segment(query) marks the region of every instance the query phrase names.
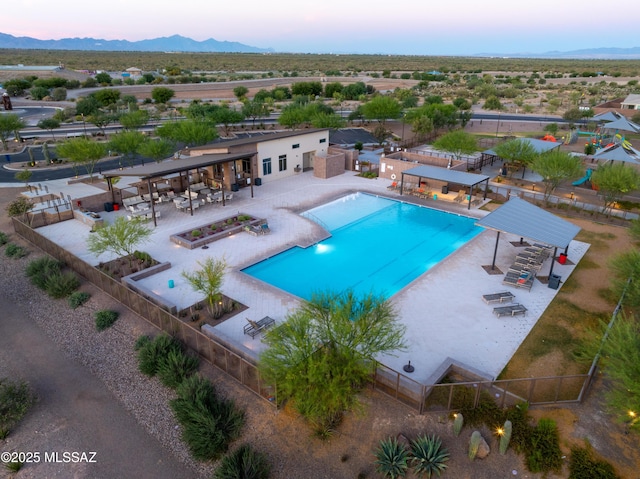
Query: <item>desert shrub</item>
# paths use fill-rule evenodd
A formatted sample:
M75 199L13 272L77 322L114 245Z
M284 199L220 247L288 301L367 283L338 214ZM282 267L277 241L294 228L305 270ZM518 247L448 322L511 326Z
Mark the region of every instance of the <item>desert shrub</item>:
M541 418L532 433L528 453L526 460L527 466L530 471L536 473L540 472L559 471L562 466L562 452L559 445L559 435L556 423L552 419Z
M27 250L23 247L15 244L16 243L8 243L5 248L5 255L10 258L17 259L24 257L28 254Z
M137 250L133 252L133 257L138 260L146 263L150 263L152 262L152 258L150 254L145 252L142 252Z
M9 462L5 463L5 467L8 471L13 473L17 472L21 469L24 464L23 462L17 461L11 461L13 462Z
M12 381L6 378L0 378L0 431L2 436L6 437L11 429L27 412L34 402L35 398L27 383L20 381Z
M165 356L161 358L158 366L157 373L160 380L164 385L175 389L183 380L190 376L198 369L199 361L197 357L190 356L185 352L181 350L173 349Z
M571 448L569 467L569 474L568 479L619 479L619 477L610 463L604 460L598 459L594 456L593 451L588 443L586 447L581 447L575 446Z
M69 271L64 273L60 272L48 276L45 281L45 290L50 297L56 299L65 298L74 292L80 285L80 281L75 273Z
M139 336L134 345L134 350L137 351L144 347L149 343L151 342L151 338L149 336L145 335L140 335L142 336Z
M138 350L138 354L139 368L142 373L148 376L156 376L162 358L167 356L171 350L182 351L182 347L177 340L165 334L157 336L154 340L143 341Z
M270 468L265 455L252 449L250 445L245 444L223 458L214 476L215 479L267 479L269 476Z
M408 460L408 452L403 445L398 442L396 438L391 437L381 441L378 448L375 453L376 459L375 463L377 471L385 477L393 479L405 476L408 468L407 462Z
M119 316L118 312L111 310L100 310L95 313L95 321L96 327L98 331L102 331L108 328L113 325Z
M0 245L4 245L8 243L9 238L7 234L3 232L0 232Z
M48 256L44 256L37 259L30 261L27 266L25 271L27 276L33 284L37 286L41 289L46 289L46 282L49 276L60 273L61 269L61 263L58 261Z
M85 292L76 291L69 295L68 302L71 308L75 309L81 306L90 299L91 295Z
M425 474L429 479L434 473L439 476L447 467L446 463L449 459L449 454L447 450L442 447L442 442L440 438L434 435L430 436L422 435L412 442L411 447L411 462L414 468L414 472L418 475Z
M194 457L200 460L214 460L227 451L230 442L239 437L241 429L244 424L244 412L236 407L233 401L228 400L217 397L213 385L207 380L194 374L184 380L177 388L177 398L171 401L171 407L176 417L181 424L183 429L182 436Z

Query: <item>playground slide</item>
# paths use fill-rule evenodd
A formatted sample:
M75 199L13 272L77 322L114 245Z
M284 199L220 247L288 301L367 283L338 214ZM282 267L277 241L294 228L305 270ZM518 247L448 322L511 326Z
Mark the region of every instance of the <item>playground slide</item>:
M587 170L584 177L580 179L573 182L572 184L573 186L577 186L581 185L586 182L590 180L592 172L592 169L587 169Z

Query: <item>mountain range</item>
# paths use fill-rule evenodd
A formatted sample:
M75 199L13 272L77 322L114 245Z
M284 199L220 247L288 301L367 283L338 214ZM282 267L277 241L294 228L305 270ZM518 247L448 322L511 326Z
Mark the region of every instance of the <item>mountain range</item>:
M0 48L5 49L71 50L96 51L111 51L172 52L227 53L274 53L273 48L263 48L246 45L238 42L219 41L212 38L204 41L197 41L187 37L176 35L138 41L118 40L109 40L90 38L65 38L57 40L42 40L30 37L18 37L8 34L0 33ZM481 53L464 56L517 58L586 59L640 59L640 47L622 48L596 48L567 51L554 51L542 53Z
M198 41L178 35L137 41L117 40L108 40L89 38L65 38L57 40L42 40L30 37L16 37L8 34L0 33L0 48L7 49L75 50L92 51L131 51L154 52L195 52L220 53L224 52L235 53L266 53L273 52L272 49L255 47L236 42L220 41L213 39Z

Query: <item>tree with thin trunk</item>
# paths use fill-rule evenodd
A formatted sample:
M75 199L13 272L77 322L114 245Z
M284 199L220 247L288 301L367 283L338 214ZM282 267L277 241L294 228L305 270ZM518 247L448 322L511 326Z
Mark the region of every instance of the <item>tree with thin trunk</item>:
M87 238L88 250L98 256L106 252L110 252L119 257L126 256L131 266L133 255L139 245L148 242L152 234L152 230L144 225L140 219L127 220L124 216L120 216L111 224L99 228Z
M381 126L385 126L387 120L394 120L400 118L402 115L402 105L394 97L379 95L372 98L369 102L362 104L362 111L365 118L369 120L377 120Z
M201 269L192 272L182 271L182 275L195 291L202 293L206 297L207 305L210 314L214 314L216 303L222 299L221 290L222 283L227 266L225 259L217 260L209 256L204 262L197 262Z
M370 294L358 296L352 290L341 293L317 293L288 316L286 321L272 329L264 339L267 349L260 355L259 368L266 382L278 387L278 401L289 401L298 412L309 421L316 433L324 435L337 426L344 412L358 407L357 394L370 379L377 355L398 351L404 348L404 327L398 323L395 311L391 303L383 297Z
M138 152L142 155L150 158L157 162L159 162L170 157L176 145L171 141L157 138L148 138L138 147Z
M478 147L476 137L462 130L455 130L444 135L436 140L433 145L437 149L450 153L459 161L463 155L469 155L478 151Z
M106 156L106 146L102 143L96 142L84 137L80 138L73 138L59 144L56 148L56 153L59 158L66 158L74 164L74 167L78 165L83 165L93 182L93 172L98 161Z
M509 172L509 176L512 176L513 172L523 167L523 178L524 176L524 169L532 163L538 154L530 142L523 139L513 139L500 144L494 147L493 150L497 156L499 156L504 161Z
M531 166L532 170L540 175L545 186L544 195L544 200L546 203L555 190L562 182L578 178L583 173L582 162L580 158L572 155L567 152L556 149L551 151L537 156Z
M17 139L19 136L19 130L26 128L26 122L20 118L17 114L2 114L0 117L0 141L2 142L4 150L7 151L8 149L8 140L11 135L14 135Z
M109 150L115 151L122 155L129 165L133 167L133 161L135 156L138 152L138 150L145 140L145 136L141 132L132 130L125 130L111 136L108 145Z
M640 186L640 175L634 167L628 166L622 162L611 162L599 167L593 172L591 181L596 187L604 201L603 213L609 213L616 203L625 195L637 190Z
M26 184L24 185L27 186L29 181L32 176L32 171L28 169L24 169L19 171L15 173L15 177L18 181L22 181Z
M47 130L52 134L52 139L56 140L55 139L55 136L53 132L53 130L58 128L60 127L60 123L57 119L51 118L47 118L39 121L37 125L39 128Z
M181 120L183 121L165 123L156 129L157 136L179 143L183 143L187 146L198 146L203 145L212 141L218 137L218 133L214 125L207 121L189 120Z

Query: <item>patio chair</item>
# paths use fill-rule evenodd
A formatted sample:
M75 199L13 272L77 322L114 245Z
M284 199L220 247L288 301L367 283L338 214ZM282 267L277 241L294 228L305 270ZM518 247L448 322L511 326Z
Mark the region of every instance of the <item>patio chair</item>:
M464 202L464 201L466 198L466 190L462 189L460 189L456 197L455 196L454 201L459 203Z
M511 302L515 299L515 295L511 292L505 291L506 292L501 292L483 295L484 302L488 304L495 303Z
M513 305L494 307L493 311L498 317L505 316L527 315L527 308L521 304L513 304Z
M519 274L518 273L508 272L505 276L503 280L503 284L526 289L530 291L532 287L535 276L535 272L529 271L527 272L523 272Z
M232 199L233 197L233 193L226 193L224 197L225 201L228 201Z
M254 321L246 317L248 324L244 326L243 330L244 334L251 336L253 340L256 335L260 334L260 332L264 331L276 324L275 323L275 320L268 316L266 316L258 321Z

